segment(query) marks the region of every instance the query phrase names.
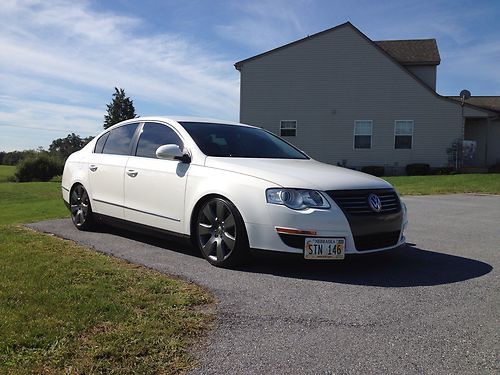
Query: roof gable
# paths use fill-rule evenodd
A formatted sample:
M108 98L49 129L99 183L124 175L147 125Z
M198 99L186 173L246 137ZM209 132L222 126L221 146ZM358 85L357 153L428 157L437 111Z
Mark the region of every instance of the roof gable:
M349 26L357 30L349 21L344 23L336 26L326 30L310 35L306 37L281 46L262 53L248 58L235 63L234 65L237 70L239 70L243 64L250 61L255 60L273 53L278 51L298 44L319 36L347 26Z

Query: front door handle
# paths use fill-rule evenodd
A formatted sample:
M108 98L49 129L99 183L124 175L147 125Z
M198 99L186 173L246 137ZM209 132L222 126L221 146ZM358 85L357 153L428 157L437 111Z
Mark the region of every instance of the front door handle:
M127 176L128 175L131 177L136 177L138 173L137 171L133 170L127 170L126 174L127 172Z
M99 168L95 165L90 165L89 167L90 171L94 172Z

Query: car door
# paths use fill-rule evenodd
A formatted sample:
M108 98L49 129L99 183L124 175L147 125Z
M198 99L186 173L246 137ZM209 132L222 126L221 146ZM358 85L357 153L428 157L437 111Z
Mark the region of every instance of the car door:
M135 134L139 123L132 123L115 128L104 134L98 139L94 152L90 157L88 166L89 170L90 194L92 201L92 208L94 212L116 218L123 219L124 215L123 207L124 203L124 176L126 164L130 154Z
M187 175L189 164L174 160L161 160L156 157L156 150L159 146L167 144L175 144L183 148L183 142L175 130L169 126L161 123L148 122L143 125L138 138L135 155L129 158L126 166L124 187L125 207L124 215L126 220L174 232L181 233L183 229L184 211L184 201Z

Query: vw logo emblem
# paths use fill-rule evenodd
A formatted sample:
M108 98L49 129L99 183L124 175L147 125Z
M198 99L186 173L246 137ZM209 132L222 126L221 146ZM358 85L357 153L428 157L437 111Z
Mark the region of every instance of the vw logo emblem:
M377 195L372 193L368 197L368 202L371 209L375 212L380 212L382 208L382 204L380 199Z

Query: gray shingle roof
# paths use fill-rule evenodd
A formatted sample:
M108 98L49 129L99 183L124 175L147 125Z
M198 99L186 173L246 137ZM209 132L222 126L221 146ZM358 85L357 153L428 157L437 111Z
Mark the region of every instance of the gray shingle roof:
M473 96L468 99L464 102L479 107L495 111L500 113L500 96ZM462 99L458 96L449 96L449 98L459 101Z
M436 41L435 39L421 39L419 40L399 40L373 41L377 45L390 55L397 61L403 65L440 65L440 57Z

